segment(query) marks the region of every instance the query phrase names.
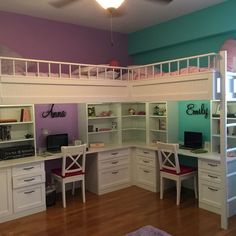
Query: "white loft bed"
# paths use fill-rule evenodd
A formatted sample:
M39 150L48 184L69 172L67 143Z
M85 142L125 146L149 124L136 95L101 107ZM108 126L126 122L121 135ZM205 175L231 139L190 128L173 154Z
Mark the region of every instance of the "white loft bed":
M94 65L35 60L14 58L0 57L0 93L1 104L38 103L59 103L102 102L143 101L174 100L208 100L221 99L221 126L220 128L221 140L220 144L222 169L221 172L222 181L221 185L222 191L222 201L221 228L227 228L228 222L228 209L232 207L236 210L236 194L228 193L228 186L234 186L236 177L236 157L226 158L228 152L236 151L236 147L227 149L227 100L235 100L235 96L236 88L235 84L236 74L227 72L227 55L225 51L218 54L214 53L150 64L149 65L130 67L111 67L103 65ZM32 69L28 66L32 64L36 65ZM236 123L229 126L236 126Z
M129 101L174 100L205 99L215 99L219 98L219 79L220 65L223 61L219 59L219 54L213 53L202 55L140 66L124 67L112 67L105 65L80 64L50 61L24 59L20 58L0 57L0 84L1 94L0 96L2 104L37 103L47 103L92 102Z

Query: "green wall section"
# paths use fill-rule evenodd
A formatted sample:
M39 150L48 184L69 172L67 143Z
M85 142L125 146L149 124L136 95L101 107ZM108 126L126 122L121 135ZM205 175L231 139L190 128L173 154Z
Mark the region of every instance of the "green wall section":
M236 0L230 0L222 3L175 19L146 29L129 34L128 38L129 44L129 53L133 58L135 63L140 64L151 63L156 61L160 61L182 57L189 56L211 52L217 52L223 43L227 38L236 38L236 13L235 15L236 4Z
M203 142L208 141L210 141L210 101L198 100L200 101L181 101L178 103L179 109L179 140L182 141L184 140L184 131L202 132L203 134ZM201 104L205 104L204 105L208 110L208 114L207 119L202 115L187 115L186 113L187 105L189 104L194 104L195 107L194 110L198 110L201 108Z

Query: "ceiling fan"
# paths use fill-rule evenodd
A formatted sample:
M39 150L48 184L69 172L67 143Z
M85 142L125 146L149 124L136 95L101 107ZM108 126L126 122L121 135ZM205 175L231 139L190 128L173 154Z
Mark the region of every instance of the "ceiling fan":
M113 11L119 8L126 0L96 0L100 6L109 11ZM79 0L57 0L55 1L49 3L49 4L57 8L61 8L71 4L77 1L81 1ZM158 3L167 4L173 1L174 0L146 0L144 1L149 1Z
M110 40L111 46L114 46L113 35L113 17L119 16L123 15L121 9L120 11L120 7L126 0L95 0L99 5L109 13L110 19ZM66 6L75 3L73 2L81 1L79 0L54 0L54 2L53 2L48 3L54 7L59 8L67 7ZM156 2L154 3L168 4L174 0L145 0L143 1Z

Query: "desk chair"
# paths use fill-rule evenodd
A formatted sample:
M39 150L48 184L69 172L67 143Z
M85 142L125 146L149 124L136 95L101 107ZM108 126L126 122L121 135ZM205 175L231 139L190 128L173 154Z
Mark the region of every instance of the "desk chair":
M72 195L74 195L75 186L75 182L78 181L82 181L82 194L83 202L85 202L85 160L86 148L86 144L82 144L84 145L72 146L65 146L61 147L61 151L63 155L62 166L62 168L52 170L52 181L56 180L57 181L61 183L62 187L62 194L63 206L65 209L66 205L66 190L65 185L72 182L73 183L72 190Z
M177 198L176 203L178 206L180 202L181 185L181 181L182 181L189 178L193 178L194 180L194 189L196 199L197 197L197 172L196 168L185 166L180 165L179 162L177 150L178 150L178 144L174 144L157 142L158 157L159 161L160 169L160 199L163 199L164 183L164 178L169 179L176 181Z

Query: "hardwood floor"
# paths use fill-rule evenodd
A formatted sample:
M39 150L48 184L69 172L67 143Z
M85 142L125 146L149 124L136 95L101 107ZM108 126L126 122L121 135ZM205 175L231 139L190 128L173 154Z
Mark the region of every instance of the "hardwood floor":
M178 208L175 203L175 191L173 190L166 192L163 200L159 200L159 193L156 194L136 187L131 187L100 196L87 192L86 195L86 203L82 204L81 193L78 191L74 197L70 197L70 193L68 193L67 202L67 208L63 210L60 198L57 202L56 205L48 208L47 211L12 221L0 224L0 236L27 236L25 235L41 236L45 235L50 236L70 235L71 236L119 236L135 230L145 225L152 225L169 233L176 236L225 236L236 236L236 217L230 219L230 225L229 230L225 231L220 229L220 216L198 208L197 200L195 200L193 192L183 189L181 197L181 204Z

